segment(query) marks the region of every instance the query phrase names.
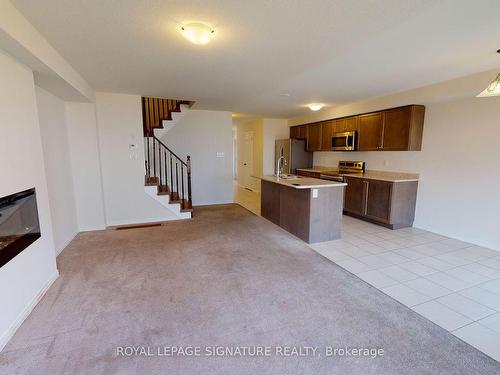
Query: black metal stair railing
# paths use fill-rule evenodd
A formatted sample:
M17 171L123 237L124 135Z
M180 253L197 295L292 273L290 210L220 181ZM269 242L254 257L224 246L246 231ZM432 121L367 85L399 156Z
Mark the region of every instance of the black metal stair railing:
M179 201L182 209L192 208L191 173L191 158L187 155L187 162L184 161L155 136L148 136L144 138L145 144L145 159L146 181L157 180L159 185L159 191L170 194L171 201Z

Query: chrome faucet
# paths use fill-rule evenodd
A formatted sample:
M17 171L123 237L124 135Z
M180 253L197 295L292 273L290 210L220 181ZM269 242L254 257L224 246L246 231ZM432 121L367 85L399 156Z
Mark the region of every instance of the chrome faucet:
M283 166L286 166L287 164L286 158L284 156L280 156L277 160L276 169L276 176L279 177L283 174L282 173ZM281 163L281 160L283 160L283 163Z

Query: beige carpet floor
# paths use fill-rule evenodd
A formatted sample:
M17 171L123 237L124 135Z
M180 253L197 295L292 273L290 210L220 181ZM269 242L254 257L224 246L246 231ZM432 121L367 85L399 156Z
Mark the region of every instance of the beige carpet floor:
M173 222L161 227L114 231L89 232L78 235L58 258L60 276L0 355L0 374L192 374L196 373L247 374L266 373L279 374L489 374L500 373L500 364L344 270L312 250L299 240L267 221L236 205L195 209L195 219L187 222ZM288 357L274 355L263 357L218 357L208 356L190 357L140 356L124 357L117 354L117 346L148 346L154 355L158 347L187 346L315 346L322 356ZM383 348L386 354L377 358L323 356L326 346L343 347Z

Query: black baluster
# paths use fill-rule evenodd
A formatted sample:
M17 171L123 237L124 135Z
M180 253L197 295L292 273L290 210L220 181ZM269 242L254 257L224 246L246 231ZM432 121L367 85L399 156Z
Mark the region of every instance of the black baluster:
M183 168L183 164L181 164L181 189L182 193L181 196L182 202L181 206L183 210L185 208L184 199L184 177Z
M173 175L173 165L172 156L171 152L169 152L170 162L170 182L171 192L174 192Z
M168 191L168 178L167 161L166 150L164 150L164 166L165 170L164 171L165 177L165 181L166 191Z
M153 170L154 178L156 178L156 152L155 139L153 136Z
M191 208L192 208L192 202L191 183L191 159L189 155L187 157L187 179L188 199L188 207Z
M160 191L162 191L162 166L161 149L161 144L159 144L159 177L159 181Z
M178 168L178 164L177 159L175 164L176 174L176 186L177 200L180 198L178 198L179 196L179 183L178 179L179 181Z
M149 141L149 137L146 138L147 144L147 170L148 180L150 177L150 152Z

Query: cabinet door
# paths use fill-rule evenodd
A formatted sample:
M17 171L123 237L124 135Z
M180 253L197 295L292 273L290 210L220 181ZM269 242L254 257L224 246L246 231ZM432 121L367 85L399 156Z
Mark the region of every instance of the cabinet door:
M321 123L316 123L314 124L308 125L307 147L308 152L309 151L319 151L321 148L322 139L321 138Z
M384 122L382 148L383 150L402 151L408 150L409 146L410 126L411 107L403 107L384 111Z
M302 125L298 127L299 131L299 139L307 139L308 137L308 126L306 125Z
M392 188L393 184L385 181L369 180L367 183L367 189L365 208L366 206L365 214L367 217L384 222L389 223L390 219L391 206Z
M345 132L345 119L343 118L339 119L337 119L333 120L334 124L333 129L333 133L341 133Z
M294 127L290 127L290 138L292 139L296 139L300 138L300 134L299 127L297 126L292 126Z
M381 146L382 139L383 125L383 116L382 112L378 112L359 116L359 129L358 148L360 151L379 150Z
M326 121L322 122L321 139L321 150L326 151L331 150L332 146L331 145L331 139L334 132L334 120L328 120L330 121Z
M365 195L366 187L363 178L351 178L347 177L345 178L347 185L345 191L344 210L354 213L362 215L364 214L365 202Z
M351 131L357 131L359 130L358 119L359 119L358 116L355 116L351 117L345 118L344 125L344 131L348 132Z

